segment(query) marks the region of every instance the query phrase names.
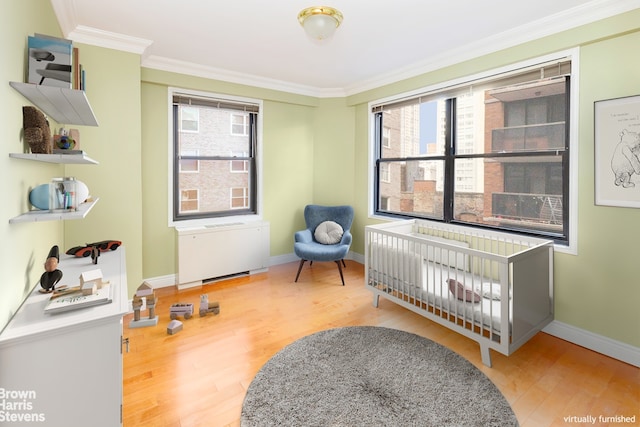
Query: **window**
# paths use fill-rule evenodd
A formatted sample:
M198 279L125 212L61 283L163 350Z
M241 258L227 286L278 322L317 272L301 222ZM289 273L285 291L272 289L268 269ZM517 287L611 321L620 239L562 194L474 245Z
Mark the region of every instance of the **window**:
M241 114L231 114L231 135L248 135L249 125L249 114L245 113Z
M384 127L383 130L382 139L382 143L383 147L389 148L390 146L390 128L388 127Z
M569 241L570 227L571 150L570 135L571 56L566 54L503 70L495 70L484 75L455 82L448 82L437 88L396 99L371 104L374 128L372 146L372 206L374 214L401 218L422 218L504 230L549 238L566 245Z
M199 126L199 109L185 106L181 109L180 124L180 130L183 132L198 132Z
M381 164L380 171L380 178L381 182L383 182L387 183L391 182L390 171L389 165L385 164Z
M172 133L171 149L173 156L171 179L170 225L213 222L229 217L246 216L259 216L259 177L258 138L261 101L223 97L217 95L176 89L170 89Z
M198 150L181 150L181 159L179 163L179 169L181 173L190 173L188 172L194 173L199 171L199 161L197 160L198 154Z
M198 212L198 189L182 189L181 192L180 203L180 207L181 211L186 212Z
M230 160L230 171L233 173L248 173L249 162L245 160ZM236 152L232 152L230 157L237 158L244 158L248 157L248 153Z
M248 188L244 187L231 188L231 203L230 208L234 209L247 208L249 200L248 193Z

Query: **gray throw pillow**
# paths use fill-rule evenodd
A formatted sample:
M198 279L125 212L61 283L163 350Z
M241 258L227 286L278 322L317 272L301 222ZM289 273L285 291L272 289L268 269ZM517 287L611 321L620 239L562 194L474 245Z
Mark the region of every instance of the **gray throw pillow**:
M341 240L343 235L343 231L342 227L338 223L331 221L325 221L318 225L314 232L314 236L316 240L320 243L330 245L339 243Z

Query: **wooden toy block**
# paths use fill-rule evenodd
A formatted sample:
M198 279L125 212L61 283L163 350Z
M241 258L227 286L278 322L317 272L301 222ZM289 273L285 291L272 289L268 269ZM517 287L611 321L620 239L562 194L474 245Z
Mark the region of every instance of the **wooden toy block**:
M181 330L182 330L183 326L182 322L181 322L177 320L171 320L167 328L167 332L170 336L171 335L175 334Z

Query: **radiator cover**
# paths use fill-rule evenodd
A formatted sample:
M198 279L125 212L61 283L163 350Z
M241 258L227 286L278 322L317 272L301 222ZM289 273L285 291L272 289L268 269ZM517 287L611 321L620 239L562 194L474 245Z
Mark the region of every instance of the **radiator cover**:
M181 228L176 228L177 236L177 285L179 289L198 286L204 281L230 275L256 272L268 268L269 250L269 222L247 222L195 227Z

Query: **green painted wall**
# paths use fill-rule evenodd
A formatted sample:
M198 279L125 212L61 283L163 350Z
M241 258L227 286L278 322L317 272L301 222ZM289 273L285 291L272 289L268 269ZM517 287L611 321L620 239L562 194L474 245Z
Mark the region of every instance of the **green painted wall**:
M122 241L126 252L127 275L130 298L143 280L142 221L141 136L141 100L139 55L82 44L73 44L80 49L80 61L86 71L86 93L98 121L98 127L80 127L80 147L99 163L98 165L67 165L64 174L76 177L87 184L91 194L100 199L84 220L64 221L64 247L68 248L91 242L113 239Z
M563 49L581 46L579 149L579 194L578 255L556 254L556 320L640 348L640 312L635 305L640 299L640 288L634 266L640 234L638 209L594 206L593 101L640 93L640 60L638 56L640 9L615 17L369 91L340 99L323 99L141 68L138 56L81 44L81 61L89 73L87 93L101 126L96 128L80 127L82 148L101 163L96 166L56 166L7 158L9 152L23 152L21 105L28 103L7 84L0 86L0 116L5 155L0 156L0 170L7 203L0 204L2 215L0 266L5 273L5 286L0 287L0 324L4 324L38 280L47 251L54 243L65 247L87 241L108 238L122 239L126 246L130 296L142 279L175 274L175 234L167 223L168 148L167 87L172 86L264 100L263 146L264 174L264 218L271 223L271 257L292 254L292 234L303 226L302 210L307 203L352 204L356 210L353 251L363 254L363 226L376 222L368 217L368 158L369 128L367 102ZM85 181L100 200L86 220L9 225L8 220L27 209L27 190L65 172ZM61 35L48 1L36 0L1 2L0 24L4 57L16 58L0 67L0 81L23 81L25 44L18 42L34 32Z
M353 107L346 106L344 98L336 99L321 99L314 123L314 151L313 158L314 170L313 179L314 189L313 193L314 203L328 205L353 204L354 182L354 167L355 149L354 144L355 136L354 131L355 119Z
M177 270L175 259L175 237L172 228L168 228L168 194L167 190L168 176L168 148L167 144L168 132L167 88L161 85L142 83L141 93L142 131L142 185L144 189L142 194L143 238L143 274L145 278L174 274Z
M63 244L63 222L53 222L9 224L10 219L28 210L28 192L37 185L48 183L51 177L63 175L63 166L9 158L8 154L12 152L25 152L22 136L22 106L30 104L24 97L9 86L8 81L24 82L26 74L26 55L27 37L37 32L60 37L60 31L49 2L34 0L0 2L0 38L2 45L3 64L0 68L0 135L2 149L0 155L0 179L2 183L3 201L0 205L1 218L0 223L0 269L4 274L0 290L0 329L4 326L23 301L25 296L37 283L44 270L43 265L51 246Z
M579 201L578 256L558 255L555 272L556 288L556 319L589 331L640 347L640 311L637 306L640 299L640 282L637 266L639 252L637 248L640 238L640 209L598 206L594 202L594 101L640 94L640 57L634 53L640 45L640 32L635 32L585 45L581 50L579 153ZM640 22L640 14L636 14L636 22Z
M305 205L314 202L314 182L315 160L314 153L315 139L312 124L317 108L304 105L278 102L280 101L266 101L264 105L263 141L264 219L270 222L270 255L275 256L293 253L293 231L304 228L303 209Z

